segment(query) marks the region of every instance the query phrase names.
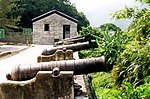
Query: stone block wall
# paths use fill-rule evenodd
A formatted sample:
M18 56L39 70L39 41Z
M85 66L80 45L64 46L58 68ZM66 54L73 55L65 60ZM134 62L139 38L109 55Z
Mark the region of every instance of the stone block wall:
M33 43L38 44L46 45L53 44L54 44L54 36L58 36L61 41L63 38L63 25L70 25L70 37L72 37L76 36L77 30L77 23L74 22L70 20L59 15L54 13L54 14L47 16L49 17L45 17L42 19L38 20L34 22L33 23ZM45 24L49 24L49 31L44 31L44 26Z
M20 32L15 33L17 32L7 32L7 35L6 33L5 38L1 38L0 41L1 42L9 42L18 43L22 43L27 44L28 43L32 43L32 34L23 34L22 32L18 33Z
M0 99L74 99L74 95L73 78L73 72L71 71L61 71L59 75L56 78L52 73L52 71L39 71L36 77L30 80L26 81L8 81L1 83L0 84Z

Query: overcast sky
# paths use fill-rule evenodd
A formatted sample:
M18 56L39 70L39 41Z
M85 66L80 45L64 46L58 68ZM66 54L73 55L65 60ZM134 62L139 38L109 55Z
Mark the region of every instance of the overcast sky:
M138 6L136 5L141 6L143 6L137 2L134 1L136 0L70 0L70 2L75 4L76 7L79 12L83 12L86 16L90 22L90 25L93 26L97 27L101 25L102 24L110 22L112 22L121 27L121 28L125 28L129 23L129 20L125 21L116 21L110 18L110 14L117 10L118 10L122 9L125 5L129 7Z

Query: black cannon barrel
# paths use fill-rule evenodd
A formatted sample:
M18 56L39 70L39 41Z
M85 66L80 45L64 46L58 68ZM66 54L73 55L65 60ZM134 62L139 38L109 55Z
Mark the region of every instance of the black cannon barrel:
M105 65L105 59L103 55L102 57L94 58L85 59L71 60L57 61L47 62L32 64L26 64L26 65L24 64L15 66L15 67L12 71L10 75L9 73L9 79L17 81L27 80L31 79L36 76L37 72L40 71L53 71L53 69L57 67L61 71L74 71L74 75L86 74L90 73L103 71L107 71L107 69Z
M89 42L84 42L82 43L73 44L69 45L65 45L57 47L54 47L50 49L45 49L42 53L42 55L50 55L55 53L57 49L63 49L64 48L73 50L73 52L82 50L90 48L89 47Z
M55 42L55 45L61 45L65 43L66 42L70 42L74 43L81 42L85 42L85 38L83 36L82 38L78 38L70 39L65 39L61 41L57 42Z
M75 43L80 42L84 42L85 40L84 36L83 38L79 38L66 40L66 41Z
M81 36L76 36L72 37L64 39L64 40L68 40L73 39L84 38Z
M65 42L63 41L58 41L60 42L55 42L54 45L61 45Z

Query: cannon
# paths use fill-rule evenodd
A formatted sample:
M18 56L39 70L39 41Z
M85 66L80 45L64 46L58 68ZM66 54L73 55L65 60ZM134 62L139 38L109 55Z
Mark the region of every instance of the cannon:
M103 55L102 57L94 58L85 59L71 60L57 61L47 62L32 64L24 64L15 66L11 73L11 74L6 75L7 79L11 80L18 81L28 80L34 78L38 72L39 71L53 71L54 75L54 76L59 75L59 71L73 71L74 73L74 75L86 74L90 73L103 71L107 71L107 67L105 65L105 59Z
M58 42L55 42L54 46L55 45L60 45L64 44L65 46L65 43L69 43L67 44L74 43L72 44L79 42L85 42L85 38L83 37L81 38L72 38L74 39L68 38Z
M75 39L82 38L84 37L81 36L73 36L75 37L65 38L65 40Z
M84 42L85 40L84 36L83 38L70 39L66 40L66 41L75 43L80 42Z
M45 49L42 53L42 55L51 55L55 53L57 49L61 49L61 50L65 48L66 50L70 49L74 51L73 52L82 50L90 48L89 43L90 42L82 42L84 43L80 43L68 45L64 45L62 46L56 47L49 49Z

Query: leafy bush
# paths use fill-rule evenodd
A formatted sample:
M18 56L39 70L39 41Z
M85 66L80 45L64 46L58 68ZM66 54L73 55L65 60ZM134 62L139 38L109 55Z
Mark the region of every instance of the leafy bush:
M97 98L100 99L117 99L119 93L121 96L121 91L117 90L119 89L111 88L113 87L111 73L100 72L98 73L93 73L92 76L92 85L96 93Z
M128 82L125 82L125 84L124 82L122 86L123 90L121 95L119 95L120 98L125 99L149 99L150 97L150 93L149 95L150 89L150 83L147 83L136 88L134 88L132 84Z
M117 66L115 66L113 70L114 70L115 78L115 83L119 85L123 82L130 82L136 86L143 83L141 82L144 82L144 77L145 79L148 75L149 77L150 71L150 60L149 62L150 58L150 44L148 41L147 43L143 45L139 44L141 42L137 41L135 41L130 44L132 45L127 45L125 50L124 51L121 55L117 62Z
M127 42L129 43L125 46L125 49L118 58L116 64L113 69L113 74L114 82L118 85L120 85L125 82L129 82L133 84L134 86L138 86L144 83L145 79L145 78L149 77L150 71L150 42L150 30L149 26L150 22L149 20L150 10L145 8L144 9L130 8L125 7L123 10L120 10L114 13L113 16L113 17L117 19L124 18L132 18L133 20L131 24L127 30L125 31L124 32L125 35L126 33L131 40L131 42Z
M113 34L115 35L110 36L112 35L109 35L108 31L104 32L103 33L103 37L101 39L97 40L97 42L99 50L103 56L104 55L106 57L106 61L107 65L114 65L118 56L123 52L125 45L129 40L125 34L122 33L124 32L120 32L116 31L117 32Z
M82 32L81 30L79 34L83 36L84 36L87 41L95 40L96 38L100 38L102 34L101 35L101 31L96 28L89 26L87 27L82 27Z
M100 52L97 48L93 48L95 49L85 50L79 52L79 56L82 60L82 58L86 58L97 57L102 56Z
M97 98L100 99L149 99L150 97L150 93L149 95L150 89L150 83L145 83L144 85L140 85L140 86L136 88L132 86L134 85L130 84L132 83L127 82L123 83L121 88L122 88L121 90L117 88L113 87L114 88L100 87L97 86L97 88L94 87L94 88L96 92ZM97 83L97 80L96 81Z
M94 28L90 26L86 27L82 27L82 32L81 30L79 34L83 36L84 38L85 36L85 40L88 41L89 41L91 49L92 48L97 48L98 47L96 41L95 43L96 38L99 38L99 40L102 34L100 30L96 28Z
M92 76L92 82L93 86L95 89L98 88L103 87L108 88L112 88L112 84L111 73L101 72L97 72L99 73L93 73Z
M93 75L92 74L93 80L92 79L93 87L94 88L99 99L149 99L150 97L149 93L150 91L150 38L150 30L149 26L150 22L149 20L150 10L148 9L141 9L129 8L125 7L125 9L118 11L114 14L113 13L113 17L117 19L124 18L132 18L132 22L128 29L122 32L121 31L117 32L113 35L109 35L109 31L103 32L101 32L100 36L91 36L96 38L97 40L96 41L98 45L98 50L100 54L105 56L106 58L107 64L111 67L113 66L112 74L114 75L108 77L107 73L102 75L103 74L97 73ZM90 56L91 57L95 55L96 57L96 54L90 53L88 51L84 57ZM110 84L113 80L116 85L115 86L115 87ZM88 36L90 40L90 34L86 35ZM108 85L110 86L111 85L113 87L108 87ZM112 81L110 83L110 81L112 77ZM119 88L114 88L117 87Z

